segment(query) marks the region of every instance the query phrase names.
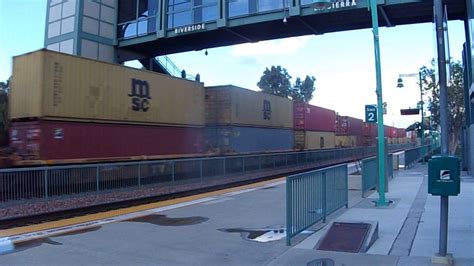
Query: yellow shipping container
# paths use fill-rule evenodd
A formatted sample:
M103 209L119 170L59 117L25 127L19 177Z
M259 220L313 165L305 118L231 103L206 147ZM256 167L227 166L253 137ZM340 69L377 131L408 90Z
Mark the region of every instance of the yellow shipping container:
M42 50L15 57L13 63L13 75L11 95L10 118L15 119L38 117L50 119L93 121L110 122L200 126L204 126L204 88L202 83L183 80L160 74L59 53L45 50Z
M329 132L307 131L294 131L295 137L294 136L295 145L295 149L301 150L302 149L326 149L335 148L335 132Z
M356 147L358 142L357 141L357 136L335 136L335 146L340 148L347 147Z
M211 125L236 125L265 127L288 128L293 128L293 103L289 99L265 93L250 90L230 85L224 86L206 87L206 124Z

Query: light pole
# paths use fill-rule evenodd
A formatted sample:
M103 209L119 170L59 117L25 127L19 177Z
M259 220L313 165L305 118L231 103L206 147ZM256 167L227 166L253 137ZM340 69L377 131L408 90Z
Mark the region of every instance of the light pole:
M420 100L419 105L420 103L421 119L421 143L422 163L424 166L425 162L425 151L424 130L424 110L423 105L424 107L423 94L422 81L421 70L419 73L407 74L399 74L399 77L397 82L397 86L398 88L402 88L404 87L402 78L407 77L418 77L419 81L420 96Z
M368 0L370 3L369 7L371 12L371 16L373 33L376 79L376 84L378 128L378 159L379 191L379 198L376 203L376 206L387 206L388 204L385 198L385 142L383 116L383 99L382 94L381 61L380 56L379 33L377 6L377 0ZM329 8L336 0L314 0L313 3L315 10Z
M387 206L388 204L385 198L385 143L383 115L383 104L382 89L381 66L380 52L379 37L379 31L377 7L377 0L369 0L370 4L370 8L372 21L374 48L375 63L376 73L376 85L377 105L378 127L378 144L379 186L379 198L377 202L376 201L376 206Z

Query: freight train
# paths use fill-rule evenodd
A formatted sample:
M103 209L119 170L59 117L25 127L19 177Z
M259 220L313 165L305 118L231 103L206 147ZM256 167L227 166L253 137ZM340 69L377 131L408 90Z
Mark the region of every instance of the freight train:
M93 60L42 49L14 58L9 105L10 130L9 145L15 152L15 164L44 164L153 158L252 153L364 146L374 145L377 134L376 126L348 116L338 116L335 111L303 103L297 103L282 97L228 85L224 86L205 87L203 83L176 78L166 75ZM390 144L412 142L404 130L386 126L385 133Z

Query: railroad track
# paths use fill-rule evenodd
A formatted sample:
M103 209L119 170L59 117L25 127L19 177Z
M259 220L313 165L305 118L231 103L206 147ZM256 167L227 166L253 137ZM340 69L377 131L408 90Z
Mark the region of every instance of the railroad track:
M4 219L0 219L0 230L39 224L88 215L127 208L157 202L190 196L214 191L224 189L242 186L258 182L275 179L283 176L324 168L332 165L326 165L304 170L288 172L284 174L271 175L250 180L241 181L204 188L170 194L146 197L133 199L110 203L99 204L91 206L77 208L50 212L26 216Z

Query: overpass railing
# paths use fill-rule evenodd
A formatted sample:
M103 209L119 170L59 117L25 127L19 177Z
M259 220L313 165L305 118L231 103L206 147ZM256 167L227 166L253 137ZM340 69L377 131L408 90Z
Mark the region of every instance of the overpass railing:
M360 147L356 148L335 149L263 154L255 154L221 157L206 157L187 159L165 160L77 165L0 169L0 205L48 200L57 198L134 189L145 187L158 187L158 194L166 194L227 184L273 175L299 171L361 159L375 154L375 147ZM394 151L404 147L397 145L389 147Z
M337 210L348 205L348 176L347 163L335 166L326 168L290 176L286 180L286 205L287 229L286 242L289 247L291 244L291 238L293 237L320 221L325 221L326 217Z

